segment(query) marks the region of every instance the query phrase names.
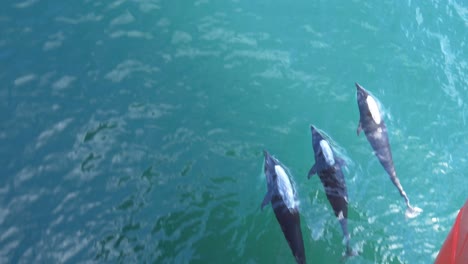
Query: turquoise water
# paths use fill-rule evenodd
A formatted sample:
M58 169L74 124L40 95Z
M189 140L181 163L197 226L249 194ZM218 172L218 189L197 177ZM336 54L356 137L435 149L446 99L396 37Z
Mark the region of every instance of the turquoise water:
M313 163L309 124L314 124L328 133L344 150L349 163L345 174L349 195L349 224L352 248L361 253L345 263L432 263L454 220L458 209L466 199L468 88L467 34L468 22L468 5L461 0L407 1L263 1L161 1L155 0L113 1L54 1L26 0L4 2L0 11L0 215L0 263L112 262L138 263L294 263L293 257L270 207L259 210L266 188L263 166L262 149L267 149L290 168L299 197L304 240L308 263L340 263L344 249L341 232L318 177L307 180L307 173ZM373 93L384 105L396 169L412 203L425 211L416 219L405 219L403 201L375 157L364 135L356 136L359 114L356 102L354 82L358 82Z

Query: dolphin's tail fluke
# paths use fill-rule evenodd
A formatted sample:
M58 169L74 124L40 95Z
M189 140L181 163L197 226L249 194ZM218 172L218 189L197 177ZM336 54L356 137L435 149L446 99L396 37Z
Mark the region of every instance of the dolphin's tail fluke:
M418 216L423 210L422 209L415 206L414 207L410 205L410 203L409 199L400 182L394 171L393 172L390 178L399 191L400 195L404 198L407 208L405 214L406 217L409 218L414 218Z
M346 247L346 251L344 255L342 257L343 259L341 260L345 261L348 258L355 256L357 256L360 254L357 251L353 250L351 246L350 245L350 238L349 236L345 238Z
M340 218L339 221L341 225L344 239L343 240L346 246L346 251L344 257L350 257L358 255L357 252L352 249L350 245L350 235L347 228L347 219L345 218Z
M409 204L409 201L407 204L407 208L405 214L406 217L409 218L414 218L418 216L423 210L421 208L414 206L414 207Z
M346 250L345 257L350 257L357 256L359 255L357 251L353 250L349 245L347 245Z

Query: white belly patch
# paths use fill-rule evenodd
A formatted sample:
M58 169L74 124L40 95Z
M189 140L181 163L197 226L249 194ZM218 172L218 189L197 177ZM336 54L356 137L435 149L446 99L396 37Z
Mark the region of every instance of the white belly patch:
M277 175L278 187L280 194L289 209L291 209L295 207L295 202L293 188L290 181L288 176L282 167L278 165L275 166L275 171Z
M373 97L369 95L366 100L371 114L373 119L376 124L380 124L381 122L381 117L378 106L376 102Z
M326 161L329 166L333 166L335 163L335 162L332 150L327 141L323 140L320 141L320 146L322 150L322 152Z

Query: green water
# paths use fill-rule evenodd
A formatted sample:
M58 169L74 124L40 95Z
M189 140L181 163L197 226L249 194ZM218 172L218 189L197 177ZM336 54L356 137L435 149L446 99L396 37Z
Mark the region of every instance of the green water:
M298 192L306 255L309 263L340 263L344 249L341 232L318 177L307 180L307 173L314 161L308 124L314 124L328 133L344 149L349 162L345 175L349 194L351 246L360 253L345 263L432 263L467 195L466 178L468 55L467 40L468 4L461 0L406 1L266 1L160 0L76 1L6 0L0 10L0 263L73 263L77 262L144 263L295 263L271 208L259 209L267 188L262 169L262 149L267 149L290 168ZM373 93L384 105L396 169L412 203L425 211L416 219L405 219L403 201L375 157L365 136L355 136L359 117L354 82L358 82Z

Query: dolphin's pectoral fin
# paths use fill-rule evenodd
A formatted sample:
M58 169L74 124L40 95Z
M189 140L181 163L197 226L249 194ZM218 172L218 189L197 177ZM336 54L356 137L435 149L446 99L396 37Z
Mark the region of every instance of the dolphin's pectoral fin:
M360 120L358 125L357 132L357 136L359 136L361 131L362 131L362 124Z
M308 179L312 178L310 177L317 173L317 167L315 163L309 171L308 175Z
M263 201L261 205L261 206L262 211L264 207L265 206L269 203L270 203L272 198L272 194L273 192L269 189L265 196Z
M347 166L347 164L345 160L339 157L337 157L335 158L336 162L341 166L339 167Z

